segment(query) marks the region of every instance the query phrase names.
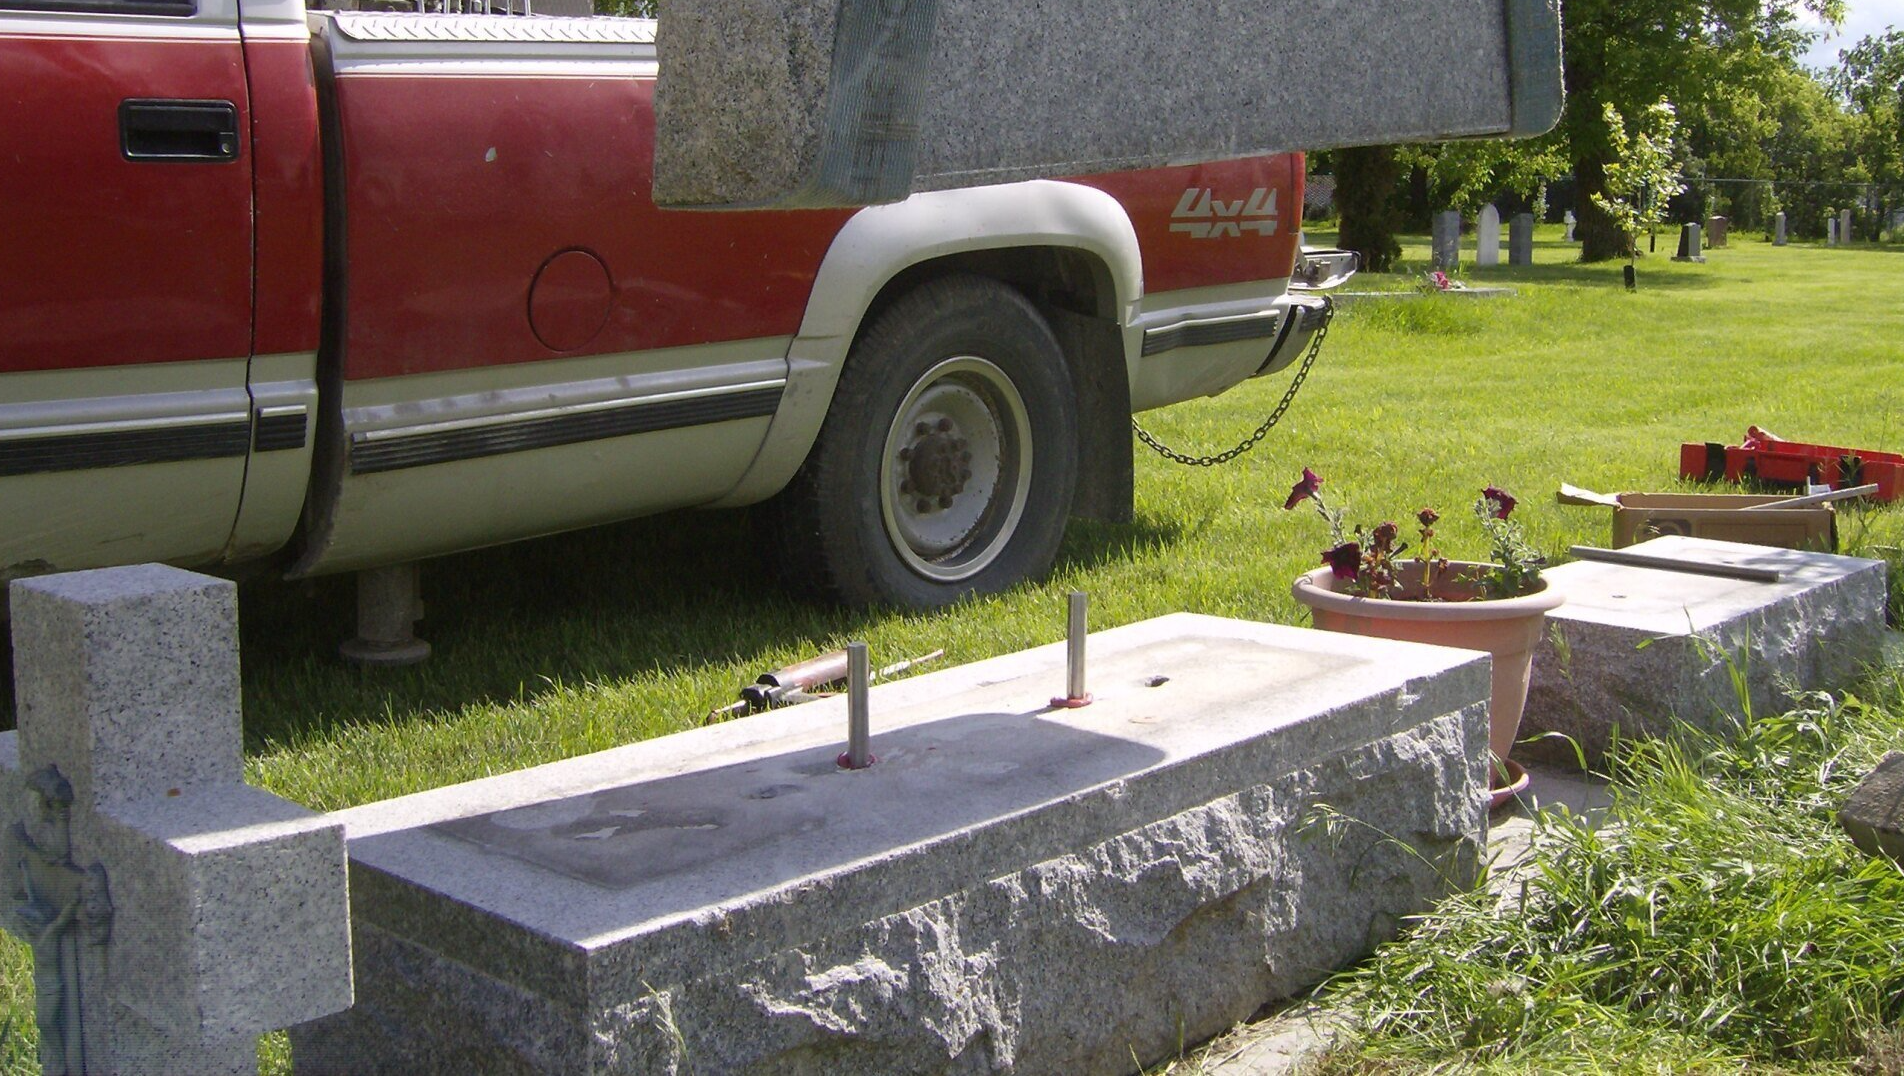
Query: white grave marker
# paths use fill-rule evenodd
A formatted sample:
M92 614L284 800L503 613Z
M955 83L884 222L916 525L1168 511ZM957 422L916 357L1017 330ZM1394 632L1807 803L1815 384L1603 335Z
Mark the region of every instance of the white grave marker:
M1491 204L1483 207L1480 212L1477 228L1477 244L1476 265L1482 267L1498 266L1500 262L1501 222L1499 211Z

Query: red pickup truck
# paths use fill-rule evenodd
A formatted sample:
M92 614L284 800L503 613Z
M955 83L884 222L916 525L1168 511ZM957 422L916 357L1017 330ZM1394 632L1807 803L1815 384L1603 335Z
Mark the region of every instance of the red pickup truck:
M0 0L0 203L7 217L0 294L0 577L154 560L199 567L265 561L291 577L367 569L666 510L763 503L791 575L840 600L931 605L1006 586L1049 567L1069 513L1129 513L1130 413L1220 391L1291 362L1329 317L1325 300L1291 293L1304 177L1300 154L939 192L857 211L700 213L658 210L651 200L656 25L648 20L313 12L296 0Z

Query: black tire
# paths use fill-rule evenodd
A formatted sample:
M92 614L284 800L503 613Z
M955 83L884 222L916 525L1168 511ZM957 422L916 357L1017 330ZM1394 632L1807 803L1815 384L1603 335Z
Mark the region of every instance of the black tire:
M1077 407L1068 368L1049 326L1020 292L988 278L961 274L926 283L888 306L858 338L844 365L822 432L795 478L765 509L781 580L800 591L853 605L943 606L969 595L996 592L1047 572L1055 559L1075 491L1078 467Z

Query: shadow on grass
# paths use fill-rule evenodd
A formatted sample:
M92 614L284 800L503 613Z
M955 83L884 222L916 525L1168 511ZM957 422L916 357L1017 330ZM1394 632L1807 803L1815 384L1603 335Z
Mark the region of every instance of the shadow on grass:
M1578 263L1504 267L1474 274L1470 281L1483 285L1526 283L1531 284L1567 284L1603 287L1623 291L1622 262L1602 263ZM1637 285L1640 290L1652 289L1678 291L1713 288L1718 283L1712 276L1686 272L1667 273L1659 271L1672 262L1662 253L1650 259L1642 258L1637 264Z
M405 669L359 669L337 659L335 646L354 631L354 575L296 583L263 579L240 587L247 746L298 741L328 727L415 720L417 712L519 702L567 686L682 673L710 664L763 664L767 653L817 651L891 618L891 611L847 609L800 599L773 581L746 511L678 513L428 561L421 568L426 615L418 631L435 649L428 663ZM1180 527L1152 520L1116 525L1079 520L1070 525L1058 567L1085 570L1168 545L1181 534Z
M247 746L298 740L321 727L414 719L417 711L523 701L556 689L747 660L760 653L852 635L883 616L879 611L851 610L799 601L769 580L746 512L677 513L427 561L421 568L426 616L417 629L435 650L430 661L405 669L359 669L336 658L337 643L354 632L354 575L296 583L263 579L240 588Z
M1160 551L1174 544L1183 537L1185 529L1179 522L1141 515L1131 523L1108 523L1094 520L1074 519L1070 522L1056 564L1057 572L1092 570L1117 561L1127 561L1137 556Z
M337 643L355 633L355 576L348 574L303 581L256 577L239 586L246 747L298 741L330 727L417 720L419 712L523 701L568 686L683 672L711 664L750 664L765 653L817 649L890 618L891 611L849 609L801 600L773 580L745 511L676 513L426 561L421 570L426 615L417 632L434 647L430 661L408 668L368 669L347 665L337 657ZM1073 520L1059 558L1058 570L1085 570L1168 546L1182 534L1176 525L1147 518L1127 525ZM6 659L0 729L14 726L11 650L0 643Z

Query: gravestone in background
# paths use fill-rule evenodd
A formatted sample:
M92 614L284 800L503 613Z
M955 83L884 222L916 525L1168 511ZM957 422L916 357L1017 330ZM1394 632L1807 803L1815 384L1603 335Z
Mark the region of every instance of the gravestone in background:
M1787 215L1783 210L1775 214L1775 232L1773 241L1775 246L1783 246L1788 244Z
M894 202L921 191L1247 157L1269 152L1543 133L1557 121L1562 101L1557 0L1357 0L1350 2L1183 0L1169 4L1122 0L660 0L654 196L658 204L685 208L822 207Z
M1689 223L1682 225L1677 251L1672 260L1676 261L1702 263L1706 260L1702 252L1701 225Z
M1491 267L1500 265L1501 222L1499 212L1494 205L1490 204L1483 207L1479 215L1477 226L1477 240L1476 265L1480 267Z
M1708 218L1706 222L1706 245L1708 249L1721 249L1726 247L1729 227L1729 218L1715 215Z
M1434 268L1446 272L1453 272L1459 267L1461 217L1458 211L1449 210L1434 214L1432 221L1431 255Z
M1838 228L1839 244L1844 245L1849 245L1853 239L1852 211L1847 208L1840 212Z
M1516 266L1533 265L1533 249L1534 219L1531 213L1515 214L1510 223L1509 254L1509 264Z
M1565 229L1564 237L1567 242L1577 242L1575 234L1577 219L1573 211L1570 209L1565 211L1563 218Z
M233 583L155 564L23 579L10 584L19 730L0 734L0 823L6 831L0 874L4 926L32 947L42 1069L61 1073L253 1074L257 1035L348 1008L352 1000L343 830L341 824L242 783L236 593Z
M1838 246L1841 242L1838 218L1835 212L1828 208L1826 212L1827 233L1826 237L1828 246Z

